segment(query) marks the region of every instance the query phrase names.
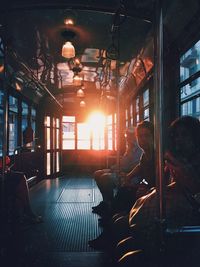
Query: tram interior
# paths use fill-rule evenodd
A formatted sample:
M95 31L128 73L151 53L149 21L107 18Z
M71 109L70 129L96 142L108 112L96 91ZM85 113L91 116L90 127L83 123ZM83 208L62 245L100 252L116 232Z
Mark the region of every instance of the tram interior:
M9 157L16 170L25 173L28 182L31 204L35 212L41 215L43 220L41 224L25 225L19 228L2 221L1 232L1 254L3 266L19 266L86 267L118 266L109 253L91 249L87 241L98 236L103 231L98 222L99 216L91 212L93 207L101 201L102 197L93 178L94 171L104 168L110 168L125 151L124 129L135 126L142 120L155 122L156 104L156 96L155 85L157 77L155 73L159 71L157 60L159 45L163 48L163 56L161 60L163 67L163 121L162 128L163 140L166 140L166 130L172 120L181 115L191 115L200 119L199 88L200 64L199 31L200 21L199 17L200 5L198 0L184 1L179 0L161 1L152 0L146 1L125 0L77 1L41 1L6 0L0 4L1 15L0 20L0 150L1 158ZM6 193L4 185L7 162L3 160L1 180L1 209L4 213L5 197ZM158 23L159 17L157 13L162 7L163 44L157 40L159 31ZM196 261L189 266L200 266ZM188 266L188 262L181 262L182 266ZM156 266L166 266L162 262ZM191 101L195 102L192 107Z

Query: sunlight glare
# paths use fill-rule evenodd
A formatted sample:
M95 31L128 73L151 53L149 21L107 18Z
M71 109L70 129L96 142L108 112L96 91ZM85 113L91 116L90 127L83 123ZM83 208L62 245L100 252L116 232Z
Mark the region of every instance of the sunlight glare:
M91 114L88 119L88 124L93 137L92 147L97 150L106 148L105 147L104 137L105 123L105 115L101 112L96 111Z

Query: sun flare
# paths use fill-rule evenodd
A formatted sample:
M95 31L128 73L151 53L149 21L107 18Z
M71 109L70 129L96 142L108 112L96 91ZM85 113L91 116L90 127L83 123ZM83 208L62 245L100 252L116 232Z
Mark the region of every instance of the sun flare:
M89 117L87 122L93 138L91 139L93 140L92 143L93 149L99 150L100 149L104 149L105 145L104 136L105 125L106 119L105 121L105 116L102 112L96 111L89 116Z

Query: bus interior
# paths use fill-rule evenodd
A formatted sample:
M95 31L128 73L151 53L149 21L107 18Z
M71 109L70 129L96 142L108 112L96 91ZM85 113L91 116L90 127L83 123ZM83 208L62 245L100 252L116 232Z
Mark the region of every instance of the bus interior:
M111 253L94 249L88 246L88 241L98 236L103 231L98 222L99 216L91 212L93 207L103 199L93 178L94 170L109 168L114 164L118 165L126 147L123 131L129 127L135 127L142 121L151 121L154 125L155 160L156 168L156 187L159 193L158 206L158 221L162 229L164 220L163 156L167 143L167 130L171 122L179 116L187 115L200 119L200 2L196 0L140 0L62 0L58 1L48 0L1 0L0 7L0 113L1 197L1 266L60 267L85 267L122 266ZM44 218L42 224L19 226L9 221L8 214L6 180L6 156L15 166L16 170L25 173L29 189L31 205L36 212ZM188 257L174 263L158 256L159 260L155 263L145 262L144 266L199 266L198 253L199 243L191 250L194 235L199 240L199 227L195 226L167 232L173 234L182 232L184 237L189 235L187 251L192 250ZM160 249L161 255L164 242L161 229L161 242ZM125 266L134 266L127 262Z

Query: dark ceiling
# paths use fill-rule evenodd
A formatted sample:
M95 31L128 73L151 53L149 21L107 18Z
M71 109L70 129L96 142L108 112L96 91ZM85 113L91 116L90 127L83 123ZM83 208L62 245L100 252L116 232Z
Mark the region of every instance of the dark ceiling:
M63 36L63 32L68 31L72 31L75 35L72 41L76 51L76 55L81 61L83 69L82 73L85 81L93 82L99 77L106 76L107 82L103 81L105 86L112 78L114 70L106 70L111 67L111 60L118 60L122 64L129 62L137 55L141 48L141 44L144 43L145 38L152 26L151 18L153 1L142 1L142 5L139 1L87 1L50 1L15 1L9 0L4 2L2 6L4 17L2 17L2 23L8 47L8 51L13 54L9 59L13 68L18 71L18 76L23 79L27 74L24 75L24 64L41 82L54 94L59 93L58 88L62 89L67 86L73 86L73 74L66 59L61 56L61 52L62 46L66 40ZM72 26L66 26L63 20L69 17L73 17L75 24ZM110 57L109 64L105 63L105 57ZM101 73L103 69L110 74ZM97 88L93 85L93 92Z
M10 61L23 79L23 72L30 70L32 75L53 94L59 93L58 88L64 90L65 86L69 88L72 84L73 73L68 66L68 61L61 56L62 45L66 41L63 37L63 31L68 30L72 31L75 35L72 41L76 51L76 55L82 62L84 79L94 83L95 79L103 75L102 73L103 65L107 66L101 58L105 58L104 51L110 52L106 56L112 55L110 59L117 59L123 65L135 58L144 45L146 37L152 29L152 25L155 15L155 0L145 0L141 1L133 0L79 0L67 1L61 0L57 1L49 0L6 0L2 0L0 9L3 15L1 23L8 48L13 53ZM176 0L165 0L164 4L165 26L171 37L176 39L180 30L184 29L184 23L188 22L193 14L200 8L197 0L186 1ZM64 19L68 17L73 17L76 25L70 26L65 26ZM107 78L112 79L112 75ZM94 85L92 89L97 89ZM190 10L190 14L186 13Z

